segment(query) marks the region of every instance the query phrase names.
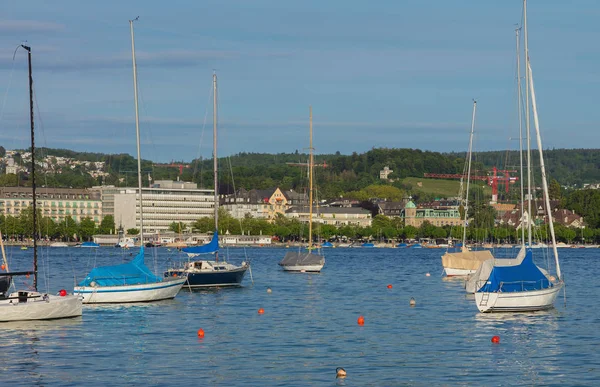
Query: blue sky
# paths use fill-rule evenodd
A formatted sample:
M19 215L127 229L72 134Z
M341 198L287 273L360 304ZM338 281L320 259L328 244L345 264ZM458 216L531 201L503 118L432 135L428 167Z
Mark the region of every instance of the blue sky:
M135 140L129 19L141 16L135 27L139 85L143 158L163 161L210 157L212 133L210 89L213 68L219 76L220 156L240 152L291 152L308 146L308 104L313 106L316 152L321 153L340 152L346 154L365 151L373 147L406 147L442 151L462 151L467 147L473 97L478 101L476 150L516 148L516 120L514 27L521 21L522 1L429 0L415 1L288 1L246 0L170 1L41 2L4 2L0 14L0 144L9 149L27 146L28 108L25 51L19 50L13 63L13 51L24 39L32 46L35 88L38 106L38 144L82 151L135 154ZM598 148L600 143L600 52L597 48L600 37L600 2L581 0L576 5L556 0L529 0L529 44L545 148Z

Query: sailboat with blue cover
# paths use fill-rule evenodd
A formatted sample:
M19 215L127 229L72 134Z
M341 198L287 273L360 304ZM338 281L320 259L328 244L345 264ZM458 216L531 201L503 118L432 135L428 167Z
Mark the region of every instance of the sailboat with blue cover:
M131 262L117 265L94 268L73 290L83 298L83 304L100 303L126 303L155 301L174 298L185 282L186 277L162 277L154 275L144 262L144 247L142 242L139 252ZM140 139L137 88L137 71L136 67L133 25L134 20L130 20L130 27L132 43L133 72L134 84L134 96L136 119L137 151L138 167L138 181L140 220L140 240L143 241L143 234L144 230L143 223L142 186Z
M526 217L528 230L528 246L525 245L524 231L522 227L522 248L515 259L491 259L484 262L476 274L477 282L475 296L476 304L480 312L503 312L536 311L552 308L559 292L563 288L564 284L561 273L553 223L547 181L534 87L527 40L527 5L525 0L523 9L526 74L526 125L527 137L528 213ZM531 109L533 113L537 144L540 161L540 166L546 214L552 242L552 247L555 260L556 277L543 271L533 262L532 241L532 207L531 203L532 193L532 175L529 121L530 105L529 98L531 93Z
M214 183L214 213L215 229L211 241L207 244L182 248L182 251L186 253L191 258L204 255L213 255L215 259L209 260L201 260L189 261L184 264L182 268L171 268L164 273L166 278L174 276L183 276L187 277L186 287L191 288L222 287L230 287L241 286L245 274L250 266L248 262L242 262L239 266L228 262L225 260L219 261L219 252L218 211L219 207L218 186L217 132L217 76L213 73L213 161Z

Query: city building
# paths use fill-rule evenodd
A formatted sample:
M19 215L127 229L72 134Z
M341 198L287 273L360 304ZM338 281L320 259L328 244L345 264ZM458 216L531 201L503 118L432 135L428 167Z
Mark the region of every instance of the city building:
M221 199L221 206L229 212L235 219L241 219L248 215L254 218L272 220L280 214L285 215L286 210L295 205L306 205L308 202L306 195L292 190L288 191L282 191L279 187L265 190L259 190L253 189L249 190L241 189L234 195L224 195Z
M155 233L168 230L170 225L174 222L180 222L188 226L200 218L214 216L214 189L198 189L197 184L188 182L164 180L154 181L151 187L142 188L144 220L144 232ZM140 216L138 194L138 188L106 186L92 187L92 190L99 192L103 206L106 210L105 215L113 215L116 227L121 227L126 230L132 228L140 228Z
M318 210L313 209L312 221L315 223L319 223L337 226L354 225L362 227L370 226L372 222L371 212L365 209L357 207L319 207ZM309 222L309 206L295 206L287 210L285 214L287 218L297 219L302 222Z
M78 222L87 217L91 218L98 226L103 218L102 202L97 192L85 189L51 188L39 187L36 189L37 201L37 206L41 211L43 217L48 217L56 222L60 222L69 217ZM7 216L9 215L16 217L26 208L32 205L32 191L31 187L0 187L0 214Z
M403 215L405 222L405 226L409 226L420 227L426 220L433 225L440 227L448 225L461 225L462 222L458 208L437 209L429 208L418 208L411 199L405 206Z

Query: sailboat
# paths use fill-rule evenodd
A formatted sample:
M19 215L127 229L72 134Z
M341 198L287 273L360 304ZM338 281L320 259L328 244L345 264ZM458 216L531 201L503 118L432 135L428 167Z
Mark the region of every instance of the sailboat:
M523 311L536 311L552 308L558 294L563 287L564 283L561 272L550 203L548 188L538 116L533 78L528 48L527 13L527 1L523 0L523 8L526 79L526 103L525 107L527 140L527 159L528 193L527 198L528 204L527 225L529 233L527 247L522 237L522 246L515 259L503 259L489 260L483 263L477 274L477 290L475 294L476 305L480 312ZM548 274L533 263L532 240L532 210L531 206L532 194L532 170L530 124L530 107L533 114L537 146L539 154L542 183L546 214L550 231L556 272L556 277ZM529 100L531 94L531 107Z
M174 298L185 282L185 277L177 277L171 276L163 278L154 275L144 262L144 246L142 242L139 252L131 262L118 265L98 267L92 270L75 288L75 292L83 297L83 303L126 303L155 301ZM134 88L135 116L137 143L139 207L140 213L140 240L143 241L143 217L142 184L139 118L137 88L137 70L136 66L133 23L134 20L129 20L132 45L132 53Z
M70 295L63 289L57 295L43 294L37 291L38 268L37 255L37 217L35 161L34 121L33 98L33 82L32 73L31 50L29 46L21 45L28 53L29 81L30 111L31 141L31 166L33 225L34 234L33 241L33 271L9 272L8 265L5 256L4 247L2 243L3 264L5 272L0 273L0 322L54 319L82 316L82 301L78 296ZM20 290L6 295L11 283L12 276L28 276L33 275L33 290Z
M314 248L312 241L313 202L313 168L314 166L312 136L313 138L312 119L312 105L309 109L309 161L308 165L309 169L309 230L307 251L289 251L279 263L284 271L297 272L320 272L325 264L325 260L324 256L317 253L313 253Z
M442 265L447 276L466 276L475 272L481 265L485 261L494 257L489 250L470 251L466 245L466 234L468 222L469 196L470 180L472 157L473 138L474 132L477 102L473 101L472 123L471 127L468 152L467 157L467 173L463 220L463 231L461 249L459 252L446 252L442 257Z
M205 245L199 246L186 247L182 248L183 252L187 253L189 257L194 257L205 254L214 254L214 260L199 260L188 262L181 268L171 268L164 273L165 277L172 276L187 276L186 287L193 288L220 287L240 286L246 272L250 266L248 262L243 262L238 266L224 260L219 262L218 208L219 210L218 183L217 135L217 124L218 120L217 111L217 75L213 73L213 164L214 186L214 221L215 229L211 241Z

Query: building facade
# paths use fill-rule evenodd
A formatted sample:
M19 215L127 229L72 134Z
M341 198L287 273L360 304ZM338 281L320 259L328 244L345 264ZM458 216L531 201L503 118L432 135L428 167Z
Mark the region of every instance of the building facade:
M462 221L460 215L460 211L456 208L441 209L419 208L410 200L409 200L404 209L404 214L405 226L413 226L419 228L426 220L433 225L440 227L448 225L454 226L455 225L461 225Z
M144 232L155 233L168 230L170 225L174 222L180 222L189 225L200 218L214 216L214 189L198 189L195 183L172 181L166 181L156 181L151 187L142 189L144 221ZM111 186L93 187L101 194L103 206L107 209L106 215L113 215L116 226L124 229L135 228L140 228L140 212L138 196L139 188L122 188Z
M235 219L241 219L248 215L257 219L262 219L273 220L279 215L284 215L289 208L294 205L300 205L309 203L306 195L292 190L288 191L282 191L279 187L266 190L255 190L257 189L247 190L241 189L234 195L226 195L221 198L221 206L229 212Z
M356 207L319 207L318 210L314 210L312 216L312 222L333 225L337 227L348 225L353 225L363 227L371 226L372 220L371 212L365 209ZM302 222L308 223L310 216L309 207L297 206L299 207L292 207L286 211L286 217L293 219L297 219Z
M50 218L55 222L59 223L70 217L78 223L84 218L89 217L99 226L103 216L102 202L98 193L94 191L85 189L51 188L42 187L36 189L37 207L41 210L42 216ZM22 211L32 205L33 199L32 200L33 193L31 187L0 187L0 214L7 216L18 217Z

